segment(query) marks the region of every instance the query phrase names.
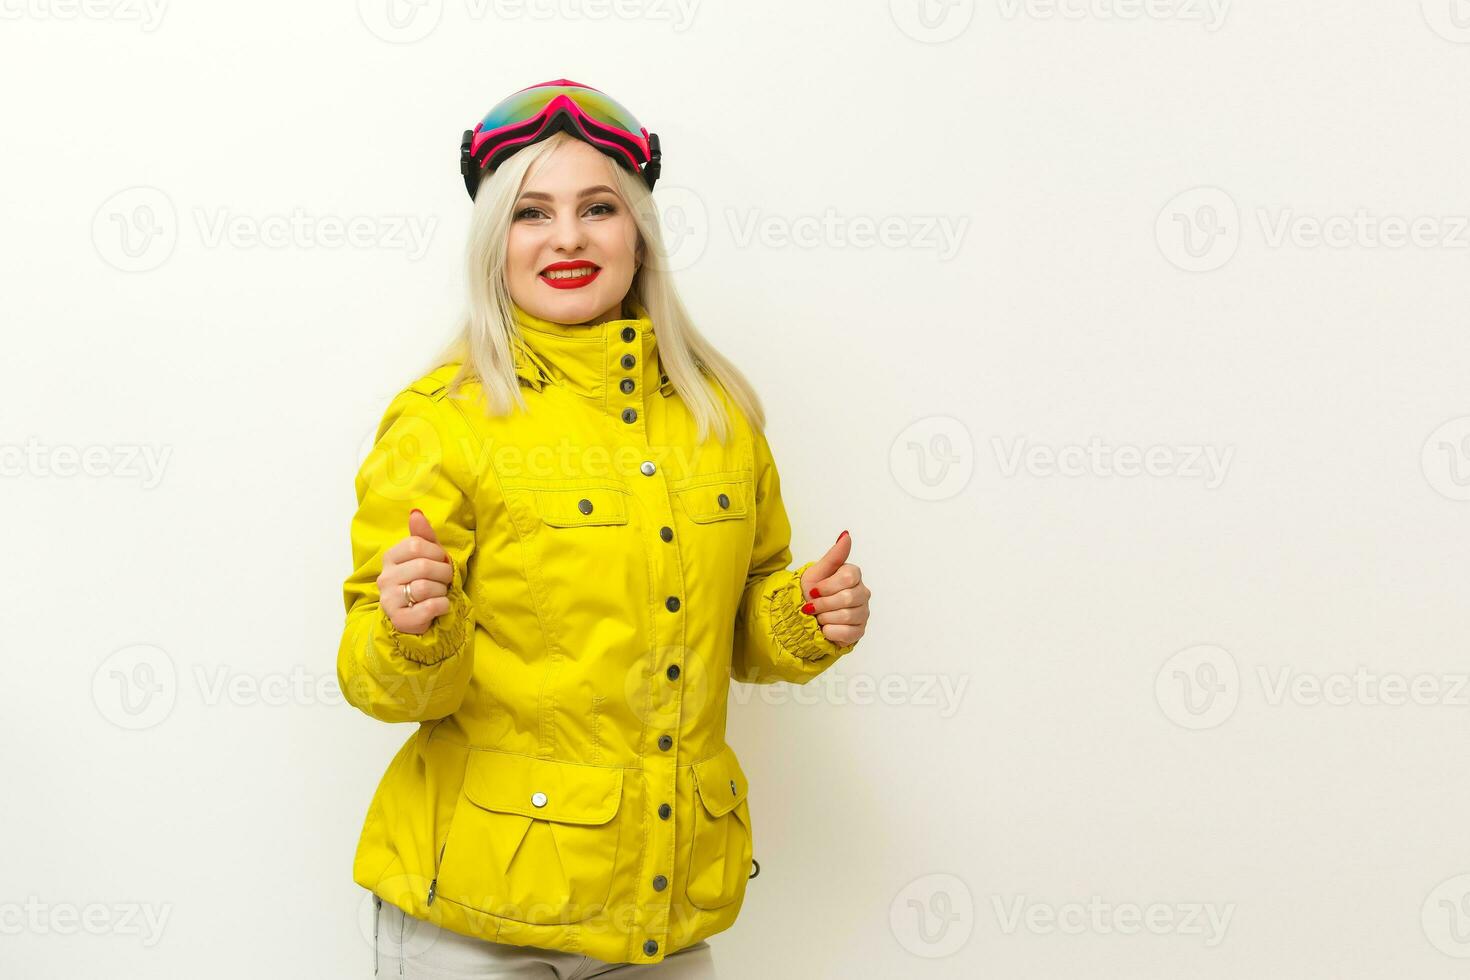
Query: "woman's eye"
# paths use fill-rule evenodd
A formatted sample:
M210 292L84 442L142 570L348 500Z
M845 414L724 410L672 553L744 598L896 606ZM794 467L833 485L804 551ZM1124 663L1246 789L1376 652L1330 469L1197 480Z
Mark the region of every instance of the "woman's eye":
M588 209L588 213L607 214L616 213L616 209L614 205L603 202L592 204ZM602 211L594 211L599 208L606 209Z
M519 220L535 216L544 216L544 212L540 209L532 206L524 208L516 212L515 218Z

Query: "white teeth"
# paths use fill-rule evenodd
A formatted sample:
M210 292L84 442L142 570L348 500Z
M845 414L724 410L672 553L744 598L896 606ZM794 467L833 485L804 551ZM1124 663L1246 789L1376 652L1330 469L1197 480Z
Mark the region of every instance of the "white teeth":
M542 274L547 278L552 279L561 279L580 278L591 274L598 270L589 266L571 270L553 270Z

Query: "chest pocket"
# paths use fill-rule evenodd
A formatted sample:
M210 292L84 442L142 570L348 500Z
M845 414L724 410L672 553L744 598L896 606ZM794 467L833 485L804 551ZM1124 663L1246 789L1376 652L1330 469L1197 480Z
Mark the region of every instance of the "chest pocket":
M695 523L702 524L747 518L751 512L750 498L751 488L749 481L742 476L710 480L679 489L676 493L688 518Z
M521 565L541 623L550 641L592 657L603 648L596 632L601 622L626 622L642 604L647 590L646 543L641 539L636 504L626 486L613 479L561 480L540 483L524 482L503 488L507 509L518 533Z
M670 488L676 512L681 517L679 530L687 547L684 553L688 586L693 593L706 588L714 589L710 596L722 602L729 596L738 596L745 583L755 538L756 520L752 477L741 470L696 476Z
M535 509L543 523L560 528L627 524L628 520L627 509L627 495L623 490L599 485L574 488L540 489L532 491Z

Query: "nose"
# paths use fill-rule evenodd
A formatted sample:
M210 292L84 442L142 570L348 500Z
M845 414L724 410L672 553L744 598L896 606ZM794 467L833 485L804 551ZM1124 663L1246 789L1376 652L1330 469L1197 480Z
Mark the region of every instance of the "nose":
M556 216L551 230L549 242L554 250L562 254L572 254L583 248L586 243L586 233L574 210L569 213L564 211Z

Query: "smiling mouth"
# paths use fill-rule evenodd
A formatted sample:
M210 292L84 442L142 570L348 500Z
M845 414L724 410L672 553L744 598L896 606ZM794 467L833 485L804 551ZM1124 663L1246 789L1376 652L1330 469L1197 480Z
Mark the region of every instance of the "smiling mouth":
M594 274L600 270L595 266L583 266L578 268L568 269L552 269L541 272L542 276L549 279L570 279L583 278Z
M572 263L553 263L538 274L544 283L556 289L572 289L584 287L594 281L600 271L600 267L590 262L583 261Z

